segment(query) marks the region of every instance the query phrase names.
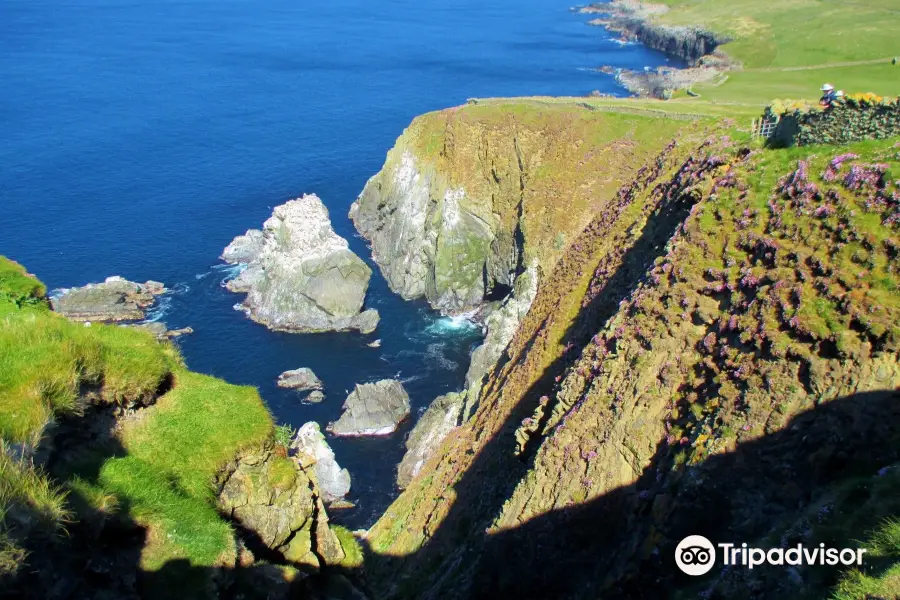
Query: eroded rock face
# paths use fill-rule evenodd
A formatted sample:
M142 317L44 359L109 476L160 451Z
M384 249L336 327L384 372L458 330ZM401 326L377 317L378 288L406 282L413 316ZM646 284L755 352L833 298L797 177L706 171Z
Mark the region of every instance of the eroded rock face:
M336 435L345 436L386 435L394 432L399 424L409 415L410 409L409 397L401 383L395 380L382 380L374 383L357 384L343 404L343 411L339 419L328 426L328 431Z
M290 446L300 464L306 468L313 467L325 502L330 504L345 497L350 492L351 480L349 471L340 467L335 458L335 454L329 445L317 422L308 422L298 430Z
M458 425L469 419L480 397L483 378L495 365L514 336L520 322L528 311L537 292L538 277L537 268L533 265L516 278L513 291L507 298L488 309L484 324L485 341L473 351L466 379L466 388L462 391L439 396L424 413L410 434L406 444L407 450L398 468L397 482L401 488L405 488L439 447L444 438Z
M75 321L94 321L107 322L138 321L144 319L146 309L153 305L157 296L166 292L166 288L162 283L151 281L142 284L129 281L121 277L115 276L106 279L103 283L89 284L83 287L72 288L51 299L53 310Z
M296 389L300 391L319 390L323 389L323 384L311 369L303 367L298 369L286 371L280 374L277 381L278 387Z
M264 223L262 231L251 230L235 239L223 252L222 258L228 262L246 265L246 269L227 286L231 291L248 293L242 307L252 319L276 330L311 332L357 329L364 333L375 331L379 318L376 310L362 310L371 272L368 266L349 249L347 242L333 231L327 209L316 195L306 195L274 208L273 216Z
M406 442L407 450L398 468L397 483L400 488L406 488L428 460L438 448L443 440L458 424L465 404L466 392L454 392L437 397L423 414L411 432Z
M463 419L467 420L479 398L483 378L495 365L513 338L521 321L527 313L536 295L538 286L538 274L536 265L532 265L516 278L512 294L508 296L486 315L484 325L485 337L484 342L473 351L469 368L466 375L467 399Z
M438 191L444 185L432 171L421 166L412 153L405 151L397 164L389 163L383 171L370 180L357 200L351 207L349 215L358 230L372 243L373 257L380 266L392 289L408 300L424 296L434 307L447 312L461 312L480 305L485 295L485 280L483 275L492 252L491 245L496 237L485 217L472 210L462 188Z
M265 450L245 454L238 459L220 483L217 503L220 510L256 534L265 546L282 554L288 561L317 568L327 564L335 564L343 560L343 551L335 534L330 530L322 498L314 474L304 470L296 461Z

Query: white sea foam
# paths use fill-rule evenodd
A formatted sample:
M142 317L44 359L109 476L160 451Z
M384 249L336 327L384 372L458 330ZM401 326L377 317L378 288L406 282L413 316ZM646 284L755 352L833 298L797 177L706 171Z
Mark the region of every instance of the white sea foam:
M243 263L235 264L218 265L212 268L217 272L226 274L224 278L220 280L219 287L225 287L228 282L238 277L241 273L247 269L248 265Z
M457 333L468 333L480 329L480 325L471 319L474 317L474 312L464 313L460 315L440 317L426 327L424 331L428 334L433 335L445 335Z
M155 305L146 311L145 318L143 322L148 323L161 321L170 310L171 308L172 299L171 295L165 294L166 295L159 296Z

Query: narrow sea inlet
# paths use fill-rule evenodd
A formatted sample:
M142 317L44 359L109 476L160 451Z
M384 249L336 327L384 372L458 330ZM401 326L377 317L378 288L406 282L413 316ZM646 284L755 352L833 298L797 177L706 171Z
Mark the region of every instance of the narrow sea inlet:
M464 319L441 317L420 301L406 302L391 292L346 215L350 205L382 163L394 140L417 114L465 102L470 97L623 93L609 76L592 70L602 64L638 69L666 64L666 57L636 45L620 45L560 0L365 3L347 0L328 2L168 0L87 0L80 2L7 0L0 23L0 128L0 252L22 262L52 288L78 286L117 274L135 281L160 280L172 290L150 316L175 328L190 326L196 332L178 341L190 368L237 383L257 386L277 420L299 426L314 419L323 427L338 418L343 400L356 383L397 377L409 392L413 413L395 434L380 438L330 439L339 463L351 472L353 509L333 512L332 520L353 527L368 526L396 495L394 480L405 437L420 412L438 395L461 388L473 346L481 339L480 329ZM260 225L277 205L308 192L318 194L327 205L334 228L374 270L366 304L383 318L373 337L354 333L294 334L268 331L232 308L241 299L222 288L231 268L217 258L231 238ZM279 372L300 367L311 367L324 382L325 402L303 405L297 393L274 385ZM377 349L366 345L376 337L383 343Z

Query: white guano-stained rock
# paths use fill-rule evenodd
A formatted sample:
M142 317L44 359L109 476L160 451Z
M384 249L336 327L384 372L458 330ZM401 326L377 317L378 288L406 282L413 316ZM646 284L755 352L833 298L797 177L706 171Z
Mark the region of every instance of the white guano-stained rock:
M290 447L303 467L313 463L319 488L326 503L331 503L342 499L349 493L351 485L350 475L348 469L342 469L335 459L335 455L316 422L308 422L299 429L291 443Z
M235 238L223 252L222 257L227 262L246 265L245 270L226 286L232 291L248 293L242 306L250 318L272 329L299 332L315 332L356 329L369 334L378 326L378 313L374 310L362 310L372 270L349 249L347 241L333 231L327 208L316 195L306 195L274 208L272 216L264 223L262 231L252 230Z

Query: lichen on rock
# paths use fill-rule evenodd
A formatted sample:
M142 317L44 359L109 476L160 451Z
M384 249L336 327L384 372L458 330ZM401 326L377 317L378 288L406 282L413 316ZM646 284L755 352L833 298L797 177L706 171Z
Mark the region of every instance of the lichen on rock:
M344 558L340 543L328 525L328 519L315 475L302 467L295 461L269 450L243 453L224 473L217 497L217 504L221 511L257 536L260 543L269 549L279 553L289 562L316 568L329 564L337 564Z

